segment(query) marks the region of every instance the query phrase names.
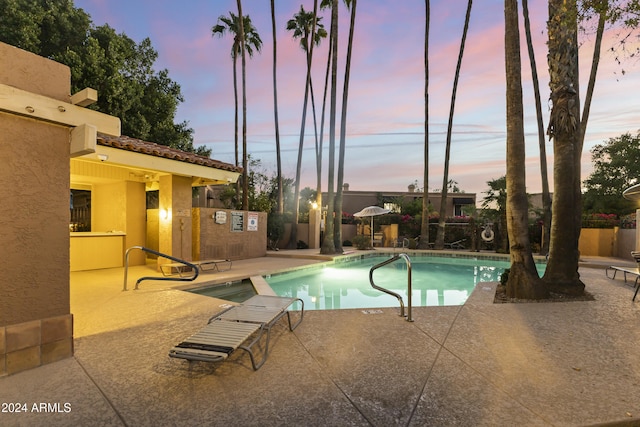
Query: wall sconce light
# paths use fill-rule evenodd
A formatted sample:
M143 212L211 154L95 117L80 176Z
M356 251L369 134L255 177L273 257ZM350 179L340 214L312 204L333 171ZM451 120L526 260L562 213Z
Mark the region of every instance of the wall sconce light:
M312 202L311 204L311 208L315 210L319 207L318 206L317 202Z
M107 161L109 157L108 155L104 154L98 154L97 156L100 161L103 162Z
M167 220L170 218L170 214L168 210L166 209L161 209L160 212L160 218L163 220Z

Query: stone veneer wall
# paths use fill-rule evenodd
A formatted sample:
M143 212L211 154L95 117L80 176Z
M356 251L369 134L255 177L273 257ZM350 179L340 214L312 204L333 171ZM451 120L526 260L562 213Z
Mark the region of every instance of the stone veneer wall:
M69 357L73 355L73 320L70 311L69 272L69 215L70 173L69 150L70 132L69 128L0 111L0 158L2 162L0 169L0 234L2 238L0 257L5 267L0 278L0 376L11 374ZM0 83L39 95L67 102L70 98L70 72L68 67L0 42Z

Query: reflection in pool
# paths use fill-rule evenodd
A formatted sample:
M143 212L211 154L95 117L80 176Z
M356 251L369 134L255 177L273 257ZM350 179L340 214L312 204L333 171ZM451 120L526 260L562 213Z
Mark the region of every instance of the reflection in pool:
M264 277L277 295L297 297L303 299L306 309L314 310L352 308L398 307L398 302L396 298L372 288L369 282L369 272L371 267L390 258L390 256L378 256L339 263L328 263L323 265ZM454 258L427 256L416 256L411 258L412 272L412 306L448 306L464 304L477 283L499 281L501 275L509 266L509 262L478 258ZM407 264L401 259L376 270L373 277L376 285L400 294L407 304ZM538 265L538 269L543 273L545 265Z

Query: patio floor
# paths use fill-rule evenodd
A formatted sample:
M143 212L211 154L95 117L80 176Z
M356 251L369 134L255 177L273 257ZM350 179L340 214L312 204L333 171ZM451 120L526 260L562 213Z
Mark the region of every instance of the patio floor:
M0 404L26 403L27 413L0 412L1 426L133 426L196 425L219 426L324 425L328 426L523 425L531 426L640 425L640 327L640 301L632 303L633 287L624 284L621 276L610 281L601 267L612 264L634 266L627 260L588 258L581 264L580 273L595 301L558 303L492 304L496 284L479 284L463 306L413 308L413 324L398 316L399 309L363 310L307 311L303 323L291 333L282 321L273 331L270 357L261 369L253 372L248 356L240 350L222 364L192 363L167 357L169 348L203 326L225 301L171 289L175 284L164 282L142 282L139 290L123 292L123 269L71 273L71 310L74 315L75 357L0 379ZM276 256L235 262L230 272L203 274L199 280L231 280L318 261L287 256L283 251ZM151 269L143 266L130 269L130 279L148 274ZM43 402L47 411L33 411Z

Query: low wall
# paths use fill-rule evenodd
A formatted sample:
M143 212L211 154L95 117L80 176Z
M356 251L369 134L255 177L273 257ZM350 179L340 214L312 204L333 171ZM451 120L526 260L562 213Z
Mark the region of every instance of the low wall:
M605 229L590 228L586 229L582 229L581 232L579 242L579 250L581 255L610 257L614 256L614 244L616 233L616 229Z
M630 258L630 252L636 250L636 229L621 229L617 227L612 229L604 229L582 228L579 241L579 249L581 255L611 257Z
M619 229L618 232L616 241L614 245L614 256L621 258L631 258L630 252L635 251L636 249L636 229Z
M225 209L207 208L192 208L192 248L194 260L221 259L239 259L258 258L266 255L267 241L267 214L263 212L234 211Z

